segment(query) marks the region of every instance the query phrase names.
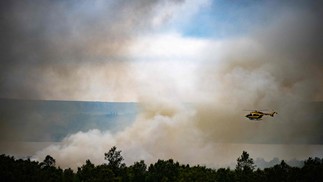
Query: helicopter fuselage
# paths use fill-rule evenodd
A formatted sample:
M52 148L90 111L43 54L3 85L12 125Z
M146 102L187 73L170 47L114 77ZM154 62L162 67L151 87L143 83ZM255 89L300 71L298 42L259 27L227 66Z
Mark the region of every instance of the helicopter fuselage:
M266 113L258 111L254 111L252 112L251 112L244 117L246 117L251 120L261 120L261 118L265 115L269 115L273 117L275 113L276 115L277 113L278 112Z

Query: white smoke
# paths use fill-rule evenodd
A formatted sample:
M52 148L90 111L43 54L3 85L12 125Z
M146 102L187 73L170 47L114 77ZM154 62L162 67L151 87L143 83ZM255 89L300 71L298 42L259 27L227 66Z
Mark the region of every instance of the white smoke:
M80 132L67 137L59 144L51 146L37 153L36 157L40 160L47 154L52 155L61 167L75 167L83 164L87 158L98 165L104 162L104 154L113 146L117 146L121 150L127 164L129 165L136 161L142 160L151 163L159 159L165 159L172 158L183 163L198 164L204 164L215 167L225 167L235 160L242 150L250 151L261 157L275 154L286 157L292 151L288 149L276 151L268 146L260 145L252 146L244 143L256 144L271 143L294 143L303 142L311 134L301 130L305 126L303 121L295 119L304 113L300 112L299 103L305 97L294 88L286 89L282 83L270 71L270 64L260 60L266 57L260 45L251 40L244 39L227 42L204 42L205 46L194 56L190 55L189 58L201 58L200 53L206 50L208 56L216 54L218 61L211 62L206 59L198 64L189 62L185 64L179 59L151 62L139 62L132 67L137 75L136 82L141 111L134 123L123 130L113 134L108 131L93 130L86 132ZM257 123L250 122L244 118L244 109L251 109L260 107L272 107L283 115ZM302 85L311 87L306 79L293 84L297 87ZM315 147L308 152L301 150L297 155L303 156L316 149ZM315 127L315 125L306 123L308 127ZM213 47L211 51L205 47ZM228 60L223 64L222 59ZM234 48L234 52L227 51ZM177 37L177 41L182 38ZM199 45L200 41L195 45Z

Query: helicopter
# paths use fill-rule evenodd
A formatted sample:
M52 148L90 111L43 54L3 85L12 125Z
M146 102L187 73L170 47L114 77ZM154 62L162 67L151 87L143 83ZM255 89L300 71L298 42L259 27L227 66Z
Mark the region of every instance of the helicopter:
M272 117L275 115L273 114L278 114L278 113L274 111L275 112L267 113L261 111L255 110L253 111L252 111L248 114L244 117L246 117L251 120L261 120L261 118L265 115L270 115Z

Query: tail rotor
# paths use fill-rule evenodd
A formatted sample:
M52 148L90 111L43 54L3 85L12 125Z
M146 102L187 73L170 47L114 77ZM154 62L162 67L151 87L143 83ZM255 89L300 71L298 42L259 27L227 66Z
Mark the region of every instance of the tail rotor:
M269 115L272 117L275 115L273 114L279 114L277 112L273 112Z

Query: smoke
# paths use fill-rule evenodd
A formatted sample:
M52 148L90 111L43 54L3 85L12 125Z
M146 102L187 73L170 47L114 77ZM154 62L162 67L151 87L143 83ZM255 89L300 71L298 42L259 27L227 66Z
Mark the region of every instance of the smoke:
M318 50L322 47L321 32L322 27L318 20L321 15L321 11L313 12L309 9L292 9L286 8L284 12L279 12L279 19L271 21L267 26L256 27L248 36L221 42L220 49L209 48L213 50L206 54L206 61L201 67L201 91L208 96L209 102L198 107L196 118L198 127L206 134L206 141L219 142L225 142L270 144L321 143L323 138L320 132L323 126L318 121L322 119L319 113L314 113L309 102L315 100L322 89L320 85L321 79L317 76L322 68L322 57ZM268 118L259 123L246 123L241 120L243 110L253 110L254 108L275 110L280 114L274 119Z
M76 3L44 1L37 4L24 2L5 5L1 13L6 18L2 23L5 30L1 38L3 53L0 96L8 98L69 99L124 101L135 100L141 104L141 112L133 123L125 129L116 133L106 131L92 130L69 135L61 143L50 146L36 153L34 158L41 160L48 154L53 156L61 167L79 167L87 158L97 164L102 163L106 152L114 145L121 149L127 164L143 159L150 163L157 159L172 158L184 163L205 164L210 166L223 165L235 160L242 150L250 151L257 155L287 154L292 150L281 147L269 150L262 145L260 150L250 144L321 144L323 137L321 133L323 127L318 118L313 117L306 102L321 98L321 83L322 57L319 52L322 45L321 10L312 3L281 4L275 3L268 7L258 6L263 10L265 23L249 26L247 33L225 39L188 38L178 33L162 33L155 29L180 21L177 8L190 7L197 2L191 1L184 2L138 1L129 2L82 1ZM259 122L252 122L243 117L246 109L265 109L278 111L279 115ZM322 148L300 149L298 154L311 155ZM158 36L152 35L154 31L166 35ZM268 16L274 8L276 15ZM199 4L202 8L207 2ZM277 10L278 5L282 6Z
M130 2L126 1L71 1L67 2L61 1L38 1L29 2L11 1L1 3L1 29L0 39L2 51L1 55L0 86L0 98L68 100L84 100L137 101L132 91L133 75L128 63L128 59L125 54L134 37L154 28L154 21L153 16L159 7L163 7L164 2L139 0ZM181 1L169 1L165 6L178 5Z

